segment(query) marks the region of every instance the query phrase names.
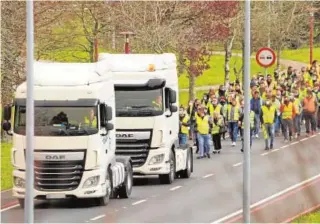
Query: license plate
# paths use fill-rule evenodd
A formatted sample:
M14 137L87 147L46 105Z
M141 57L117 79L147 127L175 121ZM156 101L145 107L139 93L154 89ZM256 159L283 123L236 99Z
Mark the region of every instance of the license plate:
M49 199L61 199L66 198L66 195L62 193L57 193L55 194L50 194L46 195L46 198Z

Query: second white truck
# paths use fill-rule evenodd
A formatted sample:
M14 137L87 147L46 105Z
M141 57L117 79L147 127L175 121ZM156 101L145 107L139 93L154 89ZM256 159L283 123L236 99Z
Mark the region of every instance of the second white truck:
M72 198L92 199L99 205L106 205L111 197L127 198L131 194L133 183L132 160L127 156L115 156L116 143L114 126L116 125L115 112L115 97L113 81L107 65L103 62L93 63L46 63L36 62L35 69L34 102L35 106L34 113L35 123L34 134L34 195L36 199L46 200ZM18 198L21 207L24 207L26 172L26 102L27 92L26 83L22 83L16 90L14 102L14 108L13 133L9 132L11 128L11 106L5 107L3 129L13 136L12 163L14 167L13 176L13 195Z
M176 58L174 54L105 54L103 53L99 55L99 61L105 61L110 65L115 85L116 113L116 155L121 155L130 156L132 161L134 175L138 176L159 175L160 182L166 184L171 184L176 177L189 178L193 170L193 153L191 147L183 146L179 146L178 142L179 126L179 116L177 112L179 104L178 89L178 80Z

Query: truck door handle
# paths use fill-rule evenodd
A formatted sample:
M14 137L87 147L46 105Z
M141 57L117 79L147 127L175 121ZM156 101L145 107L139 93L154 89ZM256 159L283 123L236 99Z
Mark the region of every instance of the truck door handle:
M171 129L169 133L171 136L172 132Z

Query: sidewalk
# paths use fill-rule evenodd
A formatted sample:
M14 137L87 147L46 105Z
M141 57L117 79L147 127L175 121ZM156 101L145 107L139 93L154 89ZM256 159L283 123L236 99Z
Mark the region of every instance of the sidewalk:
M10 190L6 190L1 192L1 209L3 209L9 207L18 203L17 199L13 198L11 188Z

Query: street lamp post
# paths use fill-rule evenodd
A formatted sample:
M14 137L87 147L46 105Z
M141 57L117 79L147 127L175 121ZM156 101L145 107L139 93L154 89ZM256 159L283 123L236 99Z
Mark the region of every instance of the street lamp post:
M128 31L124 32L122 32L119 34L125 35L125 47L124 45L125 50L125 54L129 54L130 53L129 42L129 36L132 35L136 35L132 32Z
M251 38L250 23L250 0L245 0L245 11L244 44L244 99L245 103L244 110L244 125L245 123L244 132L244 155L243 178L243 215L244 223L250 223L250 196L251 186L250 181L251 183L250 172L250 152L251 154L250 145L250 98L249 94L250 84L250 42Z
M26 150L26 177L25 206L24 215L25 223L34 223L34 153L33 155L34 149L33 139L34 135L34 105L33 92L34 78L33 80L34 72L34 23L33 0L27 0L26 5L26 11L27 15L26 22L26 29L27 38L26 36L27 44L27 57L26 70L27 82L26 119L26 141L27 145Z
M310 53L309 57L310 55L309 61L310 59L310 65L312 64L313 58L313 39L314 23L314 14L311 10L310 15L310 41L309 39L310 43Z

